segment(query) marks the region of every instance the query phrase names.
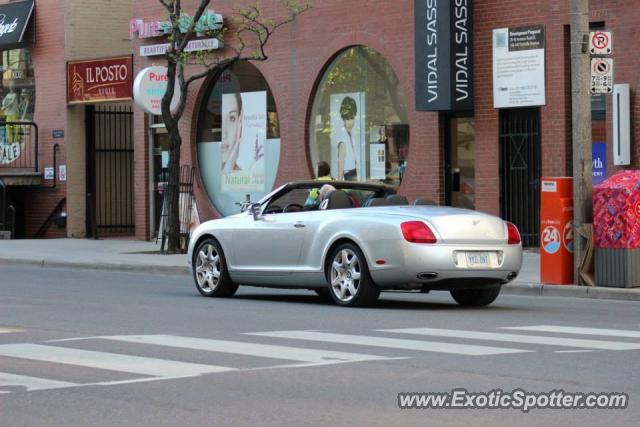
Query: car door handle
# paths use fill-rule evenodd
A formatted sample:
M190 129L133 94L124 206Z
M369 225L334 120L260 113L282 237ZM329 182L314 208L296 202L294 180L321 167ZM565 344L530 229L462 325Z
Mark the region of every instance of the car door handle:
M304 228L305 226L305 224L301 222L298 222L294 224L294 227L297 228Z

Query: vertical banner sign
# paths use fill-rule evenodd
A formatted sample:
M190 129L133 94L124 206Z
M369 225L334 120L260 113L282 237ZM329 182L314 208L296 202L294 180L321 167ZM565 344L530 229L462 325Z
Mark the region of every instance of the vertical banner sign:
M606 179L607 175L607 166L606 155L607 149L606 142L592 142L592 157L593 161L592 176L592 185L598 185Z
M473 70L472 47L473 27L472 0L415 0L415 25L416 109L420 111L473 111Z

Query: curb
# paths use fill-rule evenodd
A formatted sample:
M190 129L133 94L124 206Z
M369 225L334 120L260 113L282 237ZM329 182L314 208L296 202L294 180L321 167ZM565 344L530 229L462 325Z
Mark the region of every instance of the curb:
M622 288L600 287L581 286L571 285L549 285L534 283L515 282L502 286L502 294L507 295L542 296L553 297L564 297L617 300L630 301L640 301L640 288Z
M156 266L131 264L95 263L89 265L84 263L79 263L71 261L50 261L43 259L39 260L35 259L31 260L20 259L0 258L0 265L26 265L42 267L66 268L71 269L109 271L113 272L144 273L157 273L175 275L191 275L191 268L185 265L185 267L160 265Z
M633 301L640 301L640 288L622 288L596 287L569 285L547 285L538 283L520 282L513 282L502 286L502 295L509 295L555 297L565 297ZM136 273L154 273L191 276L191 267L171 266L161 265L155 266L135 264L110 263L95 263L90 265L71 261L51 261L43 259L22 259L0 258L0 265L28 265L32 266L106 271Z

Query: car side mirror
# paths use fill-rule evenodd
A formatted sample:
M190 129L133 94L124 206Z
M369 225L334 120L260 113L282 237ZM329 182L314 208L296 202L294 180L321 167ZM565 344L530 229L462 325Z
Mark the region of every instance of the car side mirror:
M260 220L262 217L260 213L261 211L261 205L258 203L252 203L250 207L250 211L253 216L254 221Z

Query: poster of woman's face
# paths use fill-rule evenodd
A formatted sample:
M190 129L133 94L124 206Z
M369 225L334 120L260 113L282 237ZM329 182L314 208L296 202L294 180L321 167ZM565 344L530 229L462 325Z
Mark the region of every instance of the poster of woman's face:
M257 92L231 93L222 95L222 134L220 150L221 156L221 191L250 191L263 189L265 180L265 147L267 131L266 98L266 91Z
M365 115L364 109L365 105L364 100L365 94L361 92L340 94L333 94L330 99L331 133L331 175L340 180L363 180L366 175L366 161L365 157L366 149L362 122Z
M222 130L221 149L222 167L223 171L229 171L241 169L237 163L242 134L242 98L240 93L235 93L231 94L222 94Z

